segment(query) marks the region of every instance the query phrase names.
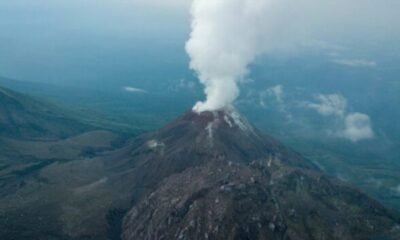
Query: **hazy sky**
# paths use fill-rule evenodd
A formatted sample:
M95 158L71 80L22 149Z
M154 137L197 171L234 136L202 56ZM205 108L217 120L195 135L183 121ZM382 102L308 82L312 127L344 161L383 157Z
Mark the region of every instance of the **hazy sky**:
M116 0L112 1L88 0L2 0L0 4L0 75L31 81L64 82L70 83L99 81L105 82L117 79L128 81L134 76L145 80L146 71L150 71L156 68L165 75L169 68L176 72L174 76L184 75L188 68L188 61L184 48L189 32L189 10L190 0ZM271 32L270 45L273 50L282 48L288 50L296 49L300 46L319 49L333 54L344 49L359 50L367 57L370 50L383 49L392 54L399 54L398 42L400 38L400 0L340 0L332 1L310 0L270 0L273 7L267 18ZM352 61L356 63L368 62L373 65L373 59L334 59L338 62L347 63ZM369 51L361 50L368 47Z
M95 80L106 81L119 74L127 74L119 77L128 79L145 65L150 65L150 61L156 65L164 64L176 60L169 57L174 53L179 53L181 57L180 63L187 60L184 51L184 43L187 37L189 21L187 10L183 10L183 4L175 1L160 1L157 5L155 1L95 1L62 0L56 1L28 0L8 1L0 1L0 76L4 76L33 81L60 82L66 81L71 82L91 81Z

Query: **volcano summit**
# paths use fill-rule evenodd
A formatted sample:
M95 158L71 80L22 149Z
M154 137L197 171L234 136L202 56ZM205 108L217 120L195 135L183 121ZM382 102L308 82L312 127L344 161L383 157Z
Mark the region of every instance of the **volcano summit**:
M394 239L400 239L400 220L397 215L384 208L380 204L359 191L335 179L325 175L310 162L272 138L264 135L244 120L234 110L196 113L189 112L155 133L138 138L131 152L131 159L135 164L132 174L136 176L134 185L146 186L146 191L136 191L138 200L124 218L122 229L123 240L138 239L148 240L165 239L321 239Z
M71 239L75 240L88 239L159 240L182 239L273 240L277 239L294 240L366 240L400 240L400 219L397 213L383 207L376 201L346 184L326 175L309 161L271 137L260 132L233 110L196 113L189 111L156 132L144 134L116 149L91 156L84 155L49 162L37 169L32 169L24 179L25 184L20 183L18 178L10 178L6 168L2 176L12 187L1 187L4 198L0 198L0 239ZM94 143L96 139L104 138L104 134L81 136L80 141Z

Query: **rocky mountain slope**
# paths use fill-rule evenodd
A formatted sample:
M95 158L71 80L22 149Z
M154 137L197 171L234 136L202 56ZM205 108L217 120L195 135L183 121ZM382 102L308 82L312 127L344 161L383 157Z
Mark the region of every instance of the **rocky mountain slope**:
M158 239L339 239L400 239L400 220L398 216L383 207L377 202L355 189L325 175L300 156L271 138L264 136L233 112L229 111L214 112L205 112L200 115L190 112L154 134L145 137L146 141L141 140L139 145L133 148L131 161L135 162L136 167L131 171L136 178L131 184L137 189L139 184L146 186L146 191L139 191L140 195L139 200L124 218L122 237L124 240L135 239L153 240Z
M23 165L8 165L0 166L0 239L122 239L341 239L399 239L400 221L396 214L384 208L377 202L355 189L327 176L306 159L274 139L259 132L232 110L198 113L189 111L160 130L140 136L125 144L120 143L117 136L106 131L94 131L60 140L36 141L30 140L18 141L8 138L4 142L27 155L15 156L26 161Z

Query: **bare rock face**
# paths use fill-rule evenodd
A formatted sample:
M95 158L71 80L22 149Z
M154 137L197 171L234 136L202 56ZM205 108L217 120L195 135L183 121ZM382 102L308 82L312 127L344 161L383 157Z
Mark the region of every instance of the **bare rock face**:
M359 191L323 174L312 164L293 151L271 138L263 135L232 111L198 113L189 112L156 133L140 137L131 149L132 160L121 163L120 167L136 165L130 172L130 176L135 176L134 189L145 189L137 192L136 202L131 210L125 216L122 228L122 240L136 239L149 240L167 239L269 239L338 239L342 240L353 239L400 239L400 221L397 215L384 208L378 203Z

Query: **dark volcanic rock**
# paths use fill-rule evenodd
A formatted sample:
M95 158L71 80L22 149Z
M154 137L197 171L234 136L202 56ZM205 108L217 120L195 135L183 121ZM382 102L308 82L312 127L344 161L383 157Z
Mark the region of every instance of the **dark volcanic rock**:
M121 162L118 168L132 168L126 176L134 177L132 184L134 189L145 189L136 193L137 202L124 218L122 236L123 240L138 239L144 240L169 239L320 239L400 239L400 222L398 217L364 194L334 179L327 177L299 155L273 139L263 135L233 112L228 111L197 113L189 112L156 133L140 137L131 149L131 158Z
M42 159L50 157L48 162L35 162L16 168L0 166L0 239L97 239L102 240L122 238L126 240L175 239L322 239L399 239L399 221L396 215L362 193L334 179L327 177L312 164L271 137L265 136L232 111L197 113L189 112L157 132L144 135L114 151L102 153L93 158L93 146L107 147L114 137L106 133L95 132L64 140L59 144L51 145L50 151L42 151L46 145L37 145L37 141L28 144L20 150L42 150L35 153ZM52 160L58 152L65 161ZM34 135L23 135L29 138ZM9 140L9 144L16 142Z
M152 188L166 177L183 171L189 168L203 165L215 159L223 160L246 165L255 160L278 159L288 165L317 170L315 166L303 158L297 153L289 149L274 139L263 135L242 119L234 112L207 112L200 114L189 112L155 133L148 134L138 138L126 151L115 157L115 161L111 162L117 170L129 169L126 178L132 178L133 189L139 186Z

